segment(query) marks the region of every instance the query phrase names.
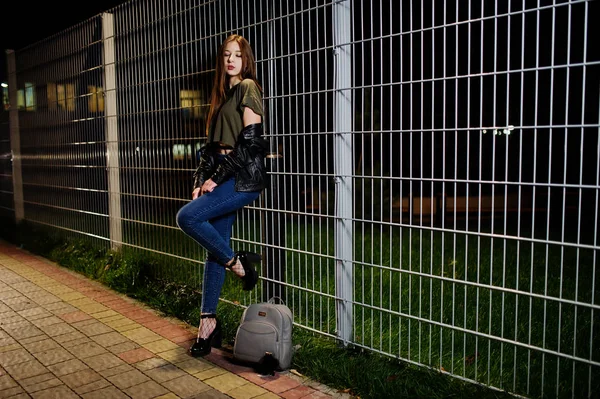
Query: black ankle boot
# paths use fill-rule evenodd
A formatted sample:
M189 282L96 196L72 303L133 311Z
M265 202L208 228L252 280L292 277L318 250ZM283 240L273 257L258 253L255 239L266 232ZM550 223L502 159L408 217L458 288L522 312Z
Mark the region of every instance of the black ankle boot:
M193 357L199 357L207 355L211 352L211 347L220 347L222 342L222 335L220 323L217 318L215 328L207 338L197 338L196 342L192 346L190 349L190 352ZM216 318L216 314L203 314L199 316L201 319L210 318Z
M255 263L259 263L261 260L261 255L256 253L244 251L240 251L235 254L236 262L238 258L239 259L244 269L245 274L242 278L243 284L243 290L252 290L255 286L258 280L258 274L256 270L253 265Z

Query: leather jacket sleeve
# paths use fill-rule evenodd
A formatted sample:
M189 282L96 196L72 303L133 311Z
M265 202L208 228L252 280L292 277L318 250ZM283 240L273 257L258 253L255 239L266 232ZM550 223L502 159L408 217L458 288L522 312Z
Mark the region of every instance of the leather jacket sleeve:
M199 164L193 176L194 182L193 188L195 189L201 187L205 181L209 179L214 172L214 157L211 144L205 144L200 150L201 154Z
M263 159L268 149L268 141L262 137L263 131L263 127L262 123L257 123L248 125L241 131L235 148L228 155L218 167L211 178L216 184L220 184L236 173L239 170L254 162L257 157Z

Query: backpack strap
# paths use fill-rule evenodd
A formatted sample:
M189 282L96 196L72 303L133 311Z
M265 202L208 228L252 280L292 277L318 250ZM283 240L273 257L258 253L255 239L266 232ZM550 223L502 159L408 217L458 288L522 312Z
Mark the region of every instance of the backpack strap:
M280 304L286 305L282 298L281 298L278 296L273 296L266 302L272 304L276 304L276 300L275 302L276 298Z

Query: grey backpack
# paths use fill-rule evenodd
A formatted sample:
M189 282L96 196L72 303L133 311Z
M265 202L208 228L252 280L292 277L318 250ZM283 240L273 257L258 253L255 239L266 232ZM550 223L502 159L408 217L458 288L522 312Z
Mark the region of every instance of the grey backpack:
M278 370L284 370L290 368L292 356L292 336L293 314L280 298L274 297L267 302L252 304L244 311L236 334L233 351L234 358L240 361L261 364L267 361L276 362L272 368ZM275 304L275 298L283 303Z

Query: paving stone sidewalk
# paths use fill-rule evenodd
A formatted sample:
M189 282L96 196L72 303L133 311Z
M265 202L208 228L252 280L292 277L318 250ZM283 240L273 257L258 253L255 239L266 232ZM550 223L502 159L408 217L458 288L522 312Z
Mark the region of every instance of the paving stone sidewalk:
M206 358L193 358L186 351L195 337L195 328L175 319L165 318L136 301L45 259L31 254L0 240L0 398L55 398L59 399L80 398L92 399L125 398L145 399L150 398L288 398L347 398L348 396L290 372L277 373L273 376L261 376L249 368L234 364L226 351L214 350Z

